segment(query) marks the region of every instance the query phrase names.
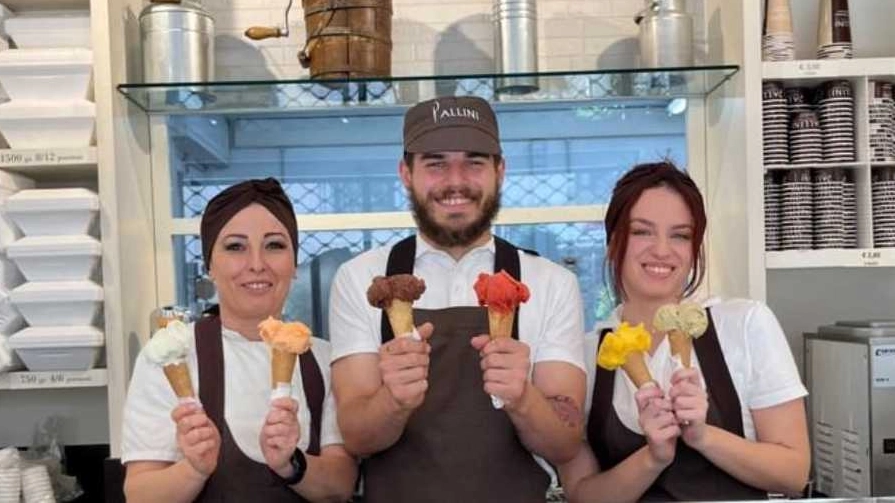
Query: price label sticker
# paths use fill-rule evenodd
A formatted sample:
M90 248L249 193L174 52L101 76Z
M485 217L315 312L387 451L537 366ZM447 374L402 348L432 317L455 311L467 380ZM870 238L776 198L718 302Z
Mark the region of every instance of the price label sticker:
M875 266L879 266L881 261L881 251L871 250L869 251L864 251L860 252L860 263L865 266L871 267Z

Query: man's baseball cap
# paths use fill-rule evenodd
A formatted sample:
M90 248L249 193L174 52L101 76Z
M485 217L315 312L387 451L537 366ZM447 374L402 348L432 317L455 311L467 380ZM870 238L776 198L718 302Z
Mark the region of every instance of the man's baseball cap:
M497 155L501 153L498 126L494 112L488 102L478 97L443 97L422 102L409 109L404 117L404 150L409 153L427 153L447 151L471 152Z

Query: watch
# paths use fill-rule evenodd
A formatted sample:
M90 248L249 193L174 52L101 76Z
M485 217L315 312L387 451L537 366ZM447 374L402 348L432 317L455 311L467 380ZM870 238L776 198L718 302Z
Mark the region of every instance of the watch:
M297 447L290 458L290 464L293 470L292 476L286 477L282 477L275 472L271 471L284 485L291 486L299 483L303 479L307 469L307 461L304 453Z

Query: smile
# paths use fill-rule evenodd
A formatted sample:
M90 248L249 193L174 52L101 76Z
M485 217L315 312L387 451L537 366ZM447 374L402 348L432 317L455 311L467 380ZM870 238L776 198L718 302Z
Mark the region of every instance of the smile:
M674 272L675 268L669 265L663 264L644 264L643 268L649 276L650 276L662 279L669 277Z
M259 292L264 291L272 287L272 283L268 282L262 282L254 282L244 283L242 286L247 289L254 292Z

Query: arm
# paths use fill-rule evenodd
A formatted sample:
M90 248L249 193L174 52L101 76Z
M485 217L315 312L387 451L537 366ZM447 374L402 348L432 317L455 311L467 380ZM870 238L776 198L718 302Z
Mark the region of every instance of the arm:
M199 494L203 488L207 477L195 471L187 461L183 459L175 463L152 461L136 461L127 463L124 490L127 501L136 503L149 502L192 502Z
M220 446L220 436L215 426L202 409L193 404L181 404L171 413L177 430L176 437L178 446L182 450L184 458L174 463L158 461L136 461L127 463L127 469L124 488L128 501L148 502L191 501L201 492L207 479L216 468Z
M583 444L574 458L570 461L558 467L562 483L570 502L618 502L635 501L642 496L666 467L674 460L675 444L680 433L676 418L672 414L670 401L664 398L660 389L656 387L646 387L637 392L636 398L640 411L640 423L647 438L647 445L638 450L610 470L602 471L589 445Z
M352 497L357 476L357 465L353 457L349 455L342 445L330 445L322 448L320 456L306 455L307 463L307 471L301 482L292 488L308 501L325 501L342 502L347 501Z
M782 404L763 409L751 411L755 425L757 438L754 442L715 427L708 426L701 441L693 447L720 468L747 484L772 492L779 492L792 496L799 496L807 483L810 464L810 455L805 412L803 399L799 398Z
M567 363L561 362L542 362L535 364L532 381L524 380L521 398L516 403L508 402L506 410L523 443L528 449L553 463L565 462L575 455L583 434L583 423L582 406L584 398L586 376L581 370Z
M428 387L429 345L426 341L433 331L432 324L425 324L417 329L424 341L417 341L410 338L396 338L381 346L378 355L368 353L351 355L335 361L332 366L333 392L336 399L338 422L348 451L358 456L366 456L386 449L395 443L401 435L410 415L422 402Z

